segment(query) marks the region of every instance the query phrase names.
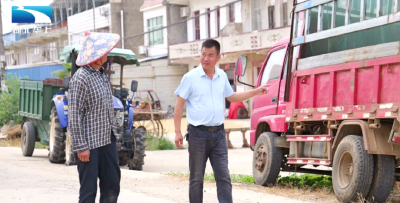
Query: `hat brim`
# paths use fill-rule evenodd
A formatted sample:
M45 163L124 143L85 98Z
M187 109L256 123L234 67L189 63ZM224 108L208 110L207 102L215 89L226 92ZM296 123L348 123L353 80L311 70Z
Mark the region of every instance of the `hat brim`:
M116 47L120 40L120 36L118 34L102 33L89 33L89 34L85 36L84 41L79 52L78 56L76 60L76 64L79 66L85 66L90 64L96 61L102 57L108 54Z

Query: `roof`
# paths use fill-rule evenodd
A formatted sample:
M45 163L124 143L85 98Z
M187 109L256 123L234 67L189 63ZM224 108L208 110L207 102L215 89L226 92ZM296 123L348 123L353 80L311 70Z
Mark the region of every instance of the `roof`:
M163 0L145 0L143 4L140 8L140 10L141 10L155 6L162 4Z

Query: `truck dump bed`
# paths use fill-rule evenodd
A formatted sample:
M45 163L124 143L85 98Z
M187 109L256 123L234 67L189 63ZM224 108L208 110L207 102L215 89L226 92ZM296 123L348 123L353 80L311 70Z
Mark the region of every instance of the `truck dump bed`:
M287 105L286 121L338 120L353 119L394 118L398 116L398 108L400 104L400 51L399 42L396 42L344 51L340 52L302 59L298 60L298 69L291 78L290 93L290 101ZM333 65L328 65L316 67L312 64L320 64L323 63L328 63ZM386 57L382 50L382 49L386 49Z
M50 121L50 115L52 106L50 102L51 102L54 95L56 95L59 89L64 86L56 85L44 85L43 81L21 80L20 86L19 105L19 110L18 115L28 118L42 120L46 121Z

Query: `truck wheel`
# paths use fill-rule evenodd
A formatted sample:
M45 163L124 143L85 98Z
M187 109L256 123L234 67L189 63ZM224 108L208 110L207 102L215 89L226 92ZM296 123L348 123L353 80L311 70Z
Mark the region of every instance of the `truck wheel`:
M146 149L145 140L146 140L145 133L143 130L139 129L135 129L131 131L133 135L132 138L134 148L134 152L133 156L128 162L128 166L130 170L137 170L141 171L143 169L145 153L145 147Z
M21 148L23 156L32 156L35 147L36 135L36 130L34 125L30 122L25 122L23 126L21 137Z
M49 143L49 161L52 163L64 163L65 161L65 141L64 143L65 137L65 129L61 128L61 127L57 113L56 109L54 106L51 111L51 115L50 117L51 121L49 125L50 125L50 129L49 134L50 134Z
M72 139L70 134L69 131L67 131L65 143L65 163L67 166L76 165L76 162L73 150Z
M373 202L381 203L382 202L386 202L386 200L389 196L393 187L395 179L395 159L393 156L383 155L373 155L374 159L374 174L371 188L368 194L367 199Z
M363 136L349 135L344 138L340 142L334 156L332 173L333 187L337 199L342 202L350 202L357 201L359 195L365 198L370 190L373 177L374 167L373 155L370 154L364 149Z
M128 153L125 151L119 151L118 153L119 161L119 165L122 166L126 166L128 163L129 158L128 157Z
M282 160L282 149L274 146L274 139L279 136L275 133L269 132L265 132L260 135L257 141L253 154L253 175L255 183L259 185L266 186L274 185L280 173L280 169Z

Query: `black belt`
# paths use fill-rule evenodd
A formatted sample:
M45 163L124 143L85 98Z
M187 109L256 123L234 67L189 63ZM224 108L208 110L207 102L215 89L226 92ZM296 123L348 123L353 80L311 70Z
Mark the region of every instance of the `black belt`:
M188 124L191 126L198 129L210 132L212 133L217 131L225 129L224 128L224 124L222 124L218 126L205 126L203 125L195 126L191 124Z

